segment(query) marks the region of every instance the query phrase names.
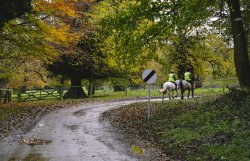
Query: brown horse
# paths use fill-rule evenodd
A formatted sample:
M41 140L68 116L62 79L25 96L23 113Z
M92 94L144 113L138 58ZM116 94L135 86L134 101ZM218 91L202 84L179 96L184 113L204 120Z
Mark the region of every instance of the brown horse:
M184 93L186 89L188 92L187 98L189 98L190 94L190 90L193 98L194 96L194 83L191 83L185 80L177 80L176 82L179 87L181 90L181 99L184 99Z

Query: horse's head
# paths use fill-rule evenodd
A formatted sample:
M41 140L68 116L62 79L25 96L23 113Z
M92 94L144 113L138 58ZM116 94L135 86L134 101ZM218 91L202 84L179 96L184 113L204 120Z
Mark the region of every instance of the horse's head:
M191 78L193 82L198 81L200 81L200 79L198 75L196 74L194 74Z

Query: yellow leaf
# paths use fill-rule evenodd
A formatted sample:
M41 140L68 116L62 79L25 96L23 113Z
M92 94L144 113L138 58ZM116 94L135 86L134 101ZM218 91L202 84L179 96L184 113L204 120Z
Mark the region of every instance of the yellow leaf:
M143 151L141 147L134 145L132 145L132 149L136 154L141 155L143 154Z

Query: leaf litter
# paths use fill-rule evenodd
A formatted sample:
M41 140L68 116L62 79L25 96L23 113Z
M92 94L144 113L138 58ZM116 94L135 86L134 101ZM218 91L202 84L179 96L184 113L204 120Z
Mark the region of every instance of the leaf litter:
M39 145L48 144L52 142L49 140L34 138L32 139L21 139L19 140L19 144L25 144L33 146L35 145Z

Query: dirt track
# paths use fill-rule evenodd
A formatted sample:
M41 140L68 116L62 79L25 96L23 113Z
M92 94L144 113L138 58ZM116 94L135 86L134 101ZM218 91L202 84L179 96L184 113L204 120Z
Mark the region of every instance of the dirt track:
M51 113L45 116L34 125L30 124L32 126L27 129L26 134L21 134L17 132L13 135L7 137L0 141L0 155L1 161L16 160L21 160L30 155L38 156L51 161L133 161L140 160L144 161L151 160L149 161L157 160L156 156L160 155L160 151L141 142L139 138L132 140L124 136L111 127L108 122L104 122L99 120L100 115L105 111L113 108L117 108L127 104L135 102L136 101L120 101L118 102L88 103L83 105L74 107L67 109L62 109ZM136 154L130 146L136 144L141 146L143 150L143 154Z

